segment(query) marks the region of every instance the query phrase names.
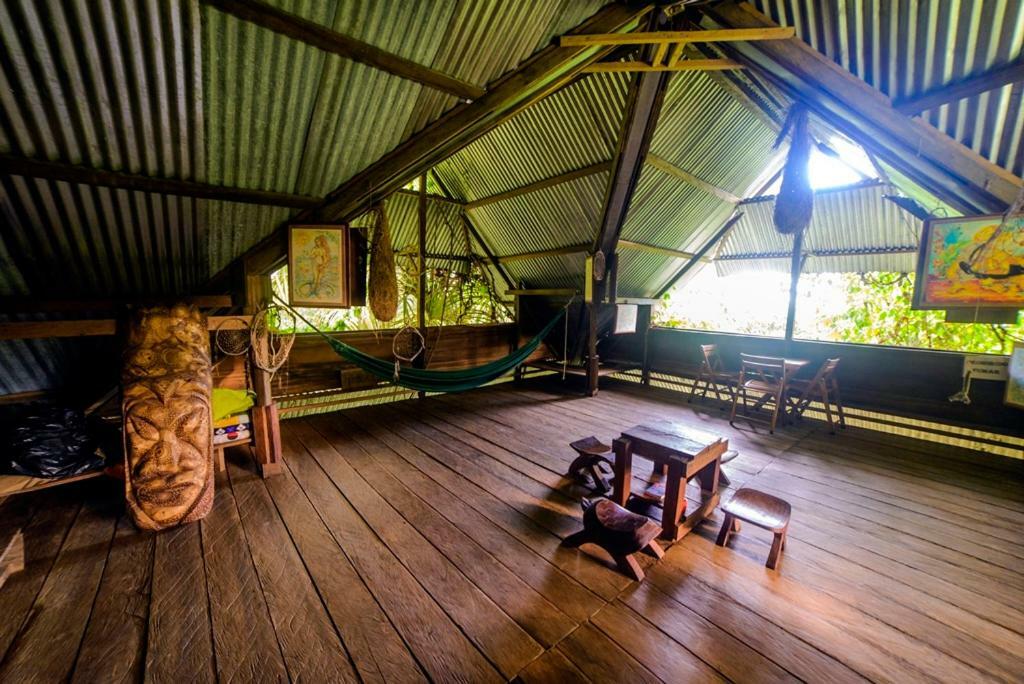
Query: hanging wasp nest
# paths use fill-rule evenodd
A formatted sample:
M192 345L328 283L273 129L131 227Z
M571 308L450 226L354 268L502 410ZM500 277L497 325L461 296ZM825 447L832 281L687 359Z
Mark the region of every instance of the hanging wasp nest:
M370 308L375 318L380 321L389 321L395 318L397 312L399 295L396 273L395 257L388 228L386 214L383 204L377 204L373 209L376 216L371 245L368 284L368 296Z
M785 235L796 235L806 229L812 219L814 194L810 184L809 167L812 139L808 129L808 121L806 109L795 105L791 110L775 144L777 148L783 141L787 134L791 134L791 142L785 166L780 190L776 199L773 219L778 232Z

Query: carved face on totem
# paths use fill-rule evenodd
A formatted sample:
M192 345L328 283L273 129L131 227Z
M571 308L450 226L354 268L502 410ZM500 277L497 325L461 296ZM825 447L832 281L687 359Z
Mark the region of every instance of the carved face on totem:
M209 341L205 320L196 310L184 306L171 309L150 309L139 313L130 330L123 374L123 406L126 461L126 496L129 509L137 525L145 529L161 529L204 517L210 508L213 488L211 408L210 404L211 376Z

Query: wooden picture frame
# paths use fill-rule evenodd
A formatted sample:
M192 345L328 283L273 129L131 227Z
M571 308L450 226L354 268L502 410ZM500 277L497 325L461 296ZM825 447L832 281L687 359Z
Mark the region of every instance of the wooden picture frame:
M351 306L352 282L352 246L347 225L294 225L289 227L288 273L289 283L289 303L294 306L325 308L347 308Z
M1016 343L1011 353L1008 368L1008 375L1004 397L1004 404L1024 410L1024 344Z
M1010 266L1024 264L1024 241L1019 238L1024 230L1024 215L1008 218L1010 225L1004 228L997 242L990 247L990 256L982 260L994 262L982 264L982 271L997 270L996 277L987 278L967 271L962 266L1002 222L1003 214L929 219L924 223L919 249L912 309L1024 309L1024 275L1007 276Z

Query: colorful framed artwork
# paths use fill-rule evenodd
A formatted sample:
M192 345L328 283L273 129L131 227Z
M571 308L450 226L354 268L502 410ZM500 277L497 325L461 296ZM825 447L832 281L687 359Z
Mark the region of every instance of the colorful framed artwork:
M921 239L913 305L915 309L993 308L1014 309L1024 308L1024 215L1009 218L1000 230L1003 215L931 219L925 222Z
M350 284L348 280L349 243L346 226L295 225L289 228L289 303L294 306L333 308L345 308L350 306Z
M1024 409L1024 344L1016 343L1010 358L1008 369L1008 376L1004 400L1004 404L1018 408Z

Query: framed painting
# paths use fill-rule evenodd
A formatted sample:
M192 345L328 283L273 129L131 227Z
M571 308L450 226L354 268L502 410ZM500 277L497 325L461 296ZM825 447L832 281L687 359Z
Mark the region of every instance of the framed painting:
M913 305L915 309L993 308L1014 309L1024 308L1024 215L1009 218L1000 230L1002 215L932 219L925 222L921 239Z
M1016 343L1010 358L1008 369L1008 376L1004 400L1004 404L1018 408L1024 409L1024 344Z
M349 255L348 228L343 226L294 225L289 230L288 274L289 278L289 303L294 306L331 308L345 308L350 306Z

